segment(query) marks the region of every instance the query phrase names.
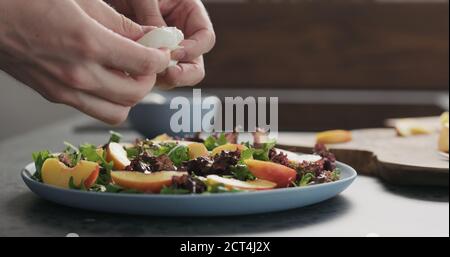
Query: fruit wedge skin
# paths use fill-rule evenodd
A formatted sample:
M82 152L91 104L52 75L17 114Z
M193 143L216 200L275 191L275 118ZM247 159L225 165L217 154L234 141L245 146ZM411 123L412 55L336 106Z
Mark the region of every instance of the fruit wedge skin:
M246 147L246 146L238 144L224 144L226 145L219 146L213 149L211 153L211 156L214 156L219 154L223 151L226 151L233 152L238 150L242 152L243 151L249 148Z
M441 131L439 138L439 145L438 143L439 151L441 151L447 153L449 153L449 126L447 125L446 127L445 125Z
M209 152L206 147L203 143L193 142L188 145L189 152L189 156L191 160L194 159L196 159L200 157L205 157L209 156Z
M111 171L111 177L114 183L124 188L137 190L146 193L159 193L164 186L170 186L172 183L172 178L175 176L180 176L187 175L187 172L168 171L164 171L147 174L139 172L117 171Z
M123 145L116 143L112 142L107 145L106 150L106 160L107 162L111 162L111 160L114 164L114 169L117 170L125 170L125 169L131 162L132 161L128 160L127 153L123 147Z
M293 169L280 164L270 162L250 159L245 161L245 163L252 174L258 178L263 180L267 180L276 183L278 188L282 188L289 187L295 180L297 176L297 172Z
M331 130L329 131L325 131L317 134L316 137L316 141L317 143L326 144L336 144L350 142L352 139L352 134L350 131L342 130Z
M226 178L215 175L209 175L207 178L207 182L210 184L223 184L226 188L231 189L236 189L252 191L256 191L269 190L273 189L278 185L275 183L270 181L258 179L251 181L241 181L236 179Z
M75 185L79 186L83 180L85 188L90 188L96 181L98 177L100 167L98 163L86 161L80 161L76 167L70 168L68 167L57 159L52 158L45 161L42 167L41 174L43 182L47 184L62 188L69 189L69 182L71 177L73 177L73 181Z

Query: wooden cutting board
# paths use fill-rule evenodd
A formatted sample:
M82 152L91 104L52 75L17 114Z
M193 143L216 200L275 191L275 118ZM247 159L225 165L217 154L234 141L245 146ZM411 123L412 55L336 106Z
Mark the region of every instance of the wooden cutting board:
M359 174L375 176L379 177L389 183L404 185L439 186L449 186L449 160L437 151L438 134L414 136L405 138L396 136L396 130L387 128L388 129L371 129L357 130L353 131L353 141L343 144L329 145L329 148L335 153L338 160L348 164L355 168ZM279 148L292 151L310 153L312 148L315 144L315 133L281 133L278 140Z

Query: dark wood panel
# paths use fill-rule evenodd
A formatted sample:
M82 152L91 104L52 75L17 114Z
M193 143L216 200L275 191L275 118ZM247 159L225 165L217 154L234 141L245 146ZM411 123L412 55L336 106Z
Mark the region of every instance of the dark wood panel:
M448 19L449 15L448 2L425 1L421 3L380 3L376 1L298 1L294 3L206 3L215 26L218 40L216 48L207 57L207 77L203 85L209 87L236 88L251 87L352 88L417 89L447 89L449 81L449 54L448 50L449 28Z
M362 105L346 104L299 104L279 103L278 127L279 131L301 131L305 132L312 131L314 132L335 129L344 129L348 130L370 128L378 128L385 127L386 120L393 118L422 117L439 116L444 110L438 106L430 105L403 105L387 104L383 105L371 104ZM248 110L245 108L245 114L244 124L234 124L234 126L239 126L247 130L248 114ZM222 124L224 124L225 115L225 108L223 105ZM233 116L236 117L236 110L233 110ZM270 109L269 105L265 108Z

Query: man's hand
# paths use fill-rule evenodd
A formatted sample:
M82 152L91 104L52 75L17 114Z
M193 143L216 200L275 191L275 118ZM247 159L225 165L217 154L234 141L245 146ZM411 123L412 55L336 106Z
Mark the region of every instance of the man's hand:
M154 26L158 27L163 26L174 26L182 30L186 38L182 43L183 48L172 53L172 59L180 61L177 66L169 68L163 75L159 76L157 84L164 88L170 88L180 86L192 86L197 84L204 78L205 74L203 55L211 50L215 43L215 35L212 24L204 6L200 0L106 0L119 11L142 25Z
M0 0L0 68L32 88L51 101L72 106L96 118L112 124L118 124L125 120L131 107L140 101L153 87L157 78L157 74L165 70L169 63L170 55L169 50L150 49L133 42L143 36L145 32L142 27L119 13L100 0L44 0L34 1L24 0L6 1Z

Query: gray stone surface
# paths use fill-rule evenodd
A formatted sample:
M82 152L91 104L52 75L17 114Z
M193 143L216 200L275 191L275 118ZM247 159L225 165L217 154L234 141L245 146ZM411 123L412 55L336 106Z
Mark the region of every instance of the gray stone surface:
M362 176L346 191L338 197L317 205L300 209L276 213L235 217L205 218L175 218L120 215L79 210L61 206L42 200L26 188L19 175L21 168L31 161L31 153L36 150L46 149L55 150L61 149L64 140L76 143L90 142L101 143L108 136L106 131L90 131L90 120L80 117L29 132L20 136L0 141L0 236L65 236L70 233L75 233L81 236L253 236L412 236L449 236L449 217L448 188L408 188L385 185L376 179ZM124 131L126 138L131 139L136 137L136 133Z
M70 107L50 103L33 90L15 80L1 71L0 72L0 140L5 139L18 134L23 133L62 119L75 116L78 112Z

